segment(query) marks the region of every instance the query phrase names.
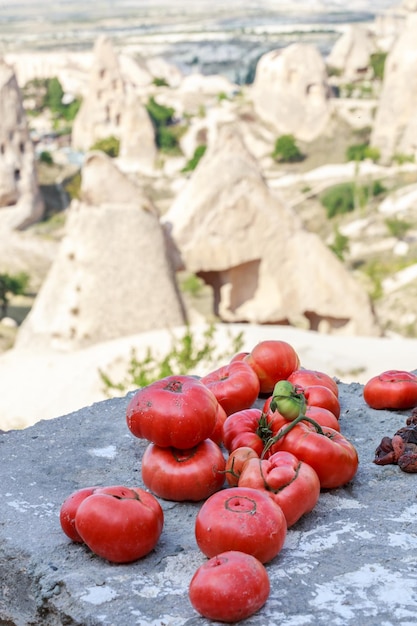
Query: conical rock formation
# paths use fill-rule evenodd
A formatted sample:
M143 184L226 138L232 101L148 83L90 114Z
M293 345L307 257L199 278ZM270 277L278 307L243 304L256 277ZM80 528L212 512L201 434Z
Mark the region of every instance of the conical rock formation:
M300 140L311 141L323 132L330 116L329 90L326 67L321 54L315 46L307 44L295 43L285 48L268 52L261 57L258 63L254 82L252 88L252 96L255 110L261 119L273 126L279 134L292 134Z
M174 275L167 257L164 233L157 214L148 199L144 197L141 190L119 172L111 159L102 153L92 153L87 156L83 171L83 200L72 204L69 210L66 227L66 234L60 246L58 254L29 314L22 325L14 349L31 348L52 348L66 350L76 349L112 339L159 328L169 328L183 324L185 319L181 300L177 291Z
M29 130L20 92L14 70L0 59L0 230L22 230L41 219L44 212L44 204L40 194L36 172L34 147L29 134Z
M223 321L262 323L302 324L312 329L350 334L374 335L379 333L367 294L318 236L305 230L298 216L286 207L272 193L261 176L255 160L248 152L241 138L232 127L225 126L219 130L216 142L208 149L186 186L162 219L178 251L179 265L199 275L214 288L215 311Z
M417 14L410 13L405 28L396 41L386 60L383 85L371 137L371 145L379 149L381 153L381 161L386 164L397 154L417 157L417 123L416 119L417 99Z

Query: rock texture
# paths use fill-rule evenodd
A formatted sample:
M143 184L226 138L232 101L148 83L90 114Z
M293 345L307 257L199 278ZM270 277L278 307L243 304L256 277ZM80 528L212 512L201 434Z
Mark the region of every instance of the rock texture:
M363 77L369 67L371 54L375 52L377 48L373 34L369 29L361 25L351 24L344 32L334 45L326 61L329 66L340 71L345 79L350 80L354 80Z
M296 43L285 48L269 52L262 56L258 63L255 78L252 89L252 96L255 109L260 118L274 127L279 134L292 134L300 140L311 141L322 133L329 119L330 113L330 107L329 98L330 94L325 63L318 49L312 45Z
M30 313L20 328L15 348L54 348L68 350L87 346L114 338L158 328L167 328L184 323L183 308L167 256L163 231L158 217L151 204L138 187L118 170L110 158L102 153L89 153L83 168L82 202L73 202L68 212L66 233L55 260Z
M30 136L20 90L14 72L10 66L0 59L0 229L8 230L17 229L21 230L40 219L44 212L44 205L40 196L35 165L35 157L34 148Z
M417 107L417 40L416 36L417 28L417 16L414 12L408 16L406 27L398 38L386 60L383 86L371 137L371 144L379 149L381 153L381 161L386 163L390 161L395 154L417 156L417 124L415 112Z
M120 162L125 163L125 168L129 162L139 171L152 172L154 168L156 158L158 153L156 144L154 127L145 107L140 100L133 92L126 96L126 101L123 112L123 119L120 130L120 153L119 151Z
M117 55L114 50L111 40L104 36L100 36L95 43L93 54L93 60L91 68L89 90L74 121L72 133L72 144L74 148L86 151L98 140L111 136L119 137L121 124L121 114L125 101L126 92Z
M119 58L110 39L101 35L96 41L90 75L89 88L74 122L71 141L75 149L87 151L99 140L113 136L120 140L120 151L124 159L133 160L139 167L152 168L156 153L154 130L148 114L136 94L136 89L149 81L150 75L146 70L124 55L123 62L119 62Z
M306 231L296 214L284 206L278 198L272 194L261 175L256 161L247 150L240 136L232 126L225 126L219 130L216 142L209 147L186 187L179 194L169 210L162 218L177 248L179 256L178 264L199 275L214 288L215 311L223 321L244 321L258 323L308 324L309 329L372 335L378 332L376 324L367 295L335 256L315 234Z

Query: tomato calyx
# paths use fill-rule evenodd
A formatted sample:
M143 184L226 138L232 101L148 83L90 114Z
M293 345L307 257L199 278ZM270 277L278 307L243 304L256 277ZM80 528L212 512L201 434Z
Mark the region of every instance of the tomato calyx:
M268 415L263 411L258 421L258 425L256 430L256 434L262 441L266 443L271 438L272 432L271 424L268 420Z
M175 380L170 380L167 385L163 387L163 390L169 391L175 393L182 393L183 389L183 384L181 381L177 380L173 379Z
M255 514L257 510L257 505L255 500L246 496L240 496L234 495L229 498L225 501L224 505L226 509L232 512L243 513L247 513L251 515Z
M117 500L136 500L141 501L139 494L135 490L127 488L119 488L114 490L114 492L105 490L101 491L100 488L95 492L100 495L104 495L108 496Z
M197 446L187 450L183 450L174 448L172 448L172 454L175 460L179 463L186 462L193 458L195 455L197 448Z

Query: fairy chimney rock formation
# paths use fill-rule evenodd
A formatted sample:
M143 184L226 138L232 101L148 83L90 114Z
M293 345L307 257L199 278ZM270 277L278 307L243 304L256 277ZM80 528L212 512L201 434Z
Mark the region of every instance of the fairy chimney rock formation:
M379 333L367 294L318 236L305 230L299 218L273 195L261 175L256 162L233 127L224 126L219 131L216 141L210 146L185 187L162 219L177 249L179 266L197 274L214 288L215 311L223 321L234 322L298 324L302 320L308 328L327 332L372 335Z
M73 125L72 134L72 144L75 149L87 151L99 140L112 136L119 137L125 103L126 91L118 57L114 50L112 42L108 37L101 35L96 41L93 53L93 60L90 75L89 87Z
M20 328L14 349L35 348L49 348L67 350L81 348L104 341L159 328L170 328L185 323L183 308L176 286L174 273L168 260L164 232L157 213L139 188L116 168L112 160L101 152L88 153L82 172L82 202L73 202L68 213L65 236L60 246L57 256L29 314Z
M21 230L42 218L44 211L44 205L40 194L36 172L34 147L30 135L19 86L13 69L0 58L0 227L9 230Z
M155 133L152 121L145 107L134 93L127 95L125 106L123 113L123 120L120 131L120 150L119 157L121 163L125 162L135 164L136 168L145 173L153 171L158 152L155 139Z
M278 134L292 134L300 140L311 141L322 133L328 121L330 115L329 88L326 67L322 56L316 47L309 44L295 43L283 49L270 51L262 56L258 63L254 82L252 88L252 97L255 110L259 117L274 127Z
M371 145L380 150L382 163L388 163L394 155L398 154L417 157L417 119L415 114L417 107L417 13L409 13L406 26L396 41L386 60L382 90L371 137Z
M328 66L340 71L344 78L350 80L361 79L370 66L370 60L371 56L376 50L376 44L372 32L368 29L361 25L351 23L334 45L326 61Z

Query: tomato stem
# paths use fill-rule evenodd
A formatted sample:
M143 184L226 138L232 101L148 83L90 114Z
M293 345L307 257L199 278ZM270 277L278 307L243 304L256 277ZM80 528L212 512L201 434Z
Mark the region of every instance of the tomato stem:
M306 421L312 424L315 428L318 434L325 435L325 434L320 425L314 420L308 417L302 413L300 413L297 418L293 420L285 427L278 432L274 437L270 437L266 443L260 458L263 459L272 446L285 436L298 424L303 421Z
M235 459L234 457L232 460L232 463L230 469L220 470L219 471L220 473L229 474L235 478L237 479L239 478L239 474L238 474L234 471Z

